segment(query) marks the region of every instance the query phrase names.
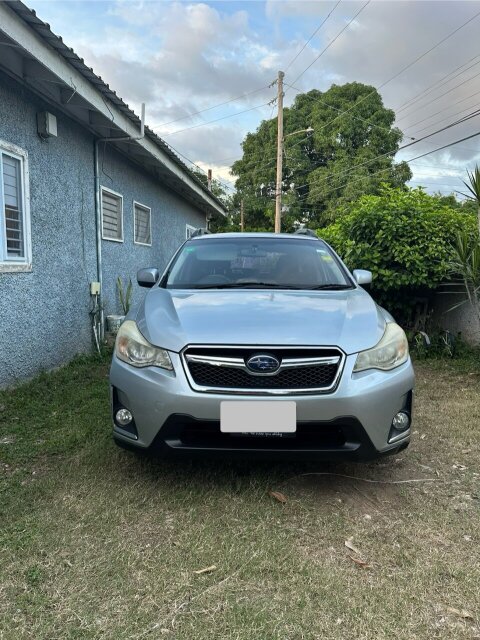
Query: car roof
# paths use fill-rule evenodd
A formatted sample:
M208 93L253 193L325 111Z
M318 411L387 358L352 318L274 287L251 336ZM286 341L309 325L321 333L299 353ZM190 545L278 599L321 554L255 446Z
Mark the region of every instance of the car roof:
M189 242L201 241L205 239L215 239L228 237L229 238L266 238L291 239L295 239L315 241L320 239L309 235L267 232L228 232L226 233L221 233L213 234L209 233L200 235L189 239Z

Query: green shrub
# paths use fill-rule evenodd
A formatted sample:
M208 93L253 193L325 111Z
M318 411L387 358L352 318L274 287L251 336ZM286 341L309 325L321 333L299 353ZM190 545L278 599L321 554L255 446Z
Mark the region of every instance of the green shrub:
M456 234L461 231L474 234L476 226L475 216L470 213L462 213L441 203L438 198L428 195L421 189L397 189L384 185L379 195L367 195L342 210L336 222L328 227L318 230L318 235L330 243L344 260L350 269L359 268L371 270L373 275L372 293L377 300L394 312L400 311L403 319L409 315L413 298L423 292L433 289L448 277L451 258L451 243Z

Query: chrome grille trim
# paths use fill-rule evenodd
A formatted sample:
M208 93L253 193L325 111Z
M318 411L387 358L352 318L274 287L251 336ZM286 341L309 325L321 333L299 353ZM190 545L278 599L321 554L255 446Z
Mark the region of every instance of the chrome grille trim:
M204 393L243 395L306 395L331 393L336 389L344 367L346 356L338 347L325 346L321 347L315 347L299 345L292 346L276 345L244 345L192 344L186 346L181 352L181 359L188 382L193 390ZM330 385L316 388L274 389L264 389L228 387L215 387L199 385L195 382L189 368L189 361L219 367L227 367L241 369L252 376L273 377L284 369L320 365L332 365L337 364L337 370L333 381ZM279 369L273 373L254 373L247 368L243 358L189 354L187 350L196 349L222 349L233 350L238 349L265 352L272 350L279 349L283 351L305 349L313 351L331 350L338 351L338 356L322 356L310 358L283 358Z

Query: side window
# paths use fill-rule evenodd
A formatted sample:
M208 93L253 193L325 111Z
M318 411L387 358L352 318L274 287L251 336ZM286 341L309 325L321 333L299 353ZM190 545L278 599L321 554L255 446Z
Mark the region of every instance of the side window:
M196 231L196 227L192 226L193 225L186 224L186 236L185 236L187 240L191 237L194 231Z
M0 141L0 271L8 271L25 270L26 265L30 269L31 257L31 249L28 180L28 169L27 152L13 145Z
M134 202L134 242L141 245L152 246L151 221L151 208L136 202Z
M112 241L123 242L123 197L119 194L103 187L101 188L102 231L102 239Z

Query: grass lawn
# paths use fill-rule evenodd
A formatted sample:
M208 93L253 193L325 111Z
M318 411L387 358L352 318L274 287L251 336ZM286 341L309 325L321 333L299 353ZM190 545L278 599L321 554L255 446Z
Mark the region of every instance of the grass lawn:
M1 640L106 638L110 639L279 640L480 639L480 372L467 363L418 362L414 436L411 447L399 456L368 464L178 463L143 460L116 448L110 437L107 362L84 359L12 391L0 393L0 636ZM277 490L287 498L284 505L268 493Z

